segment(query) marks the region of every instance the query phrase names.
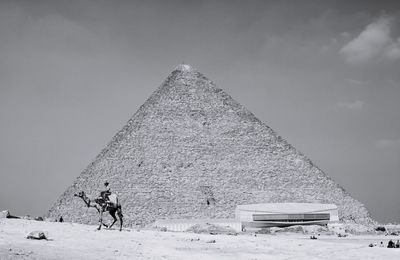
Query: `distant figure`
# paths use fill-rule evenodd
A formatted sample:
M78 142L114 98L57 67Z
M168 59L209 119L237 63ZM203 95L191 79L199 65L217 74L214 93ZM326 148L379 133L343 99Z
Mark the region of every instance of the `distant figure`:
M384 245L382 241L381 240L379 247L384 247Z
M63 222L64 221L62 215L61 217L60 215L59 222Z
M395 248L395 245L393 241L391 239L388 243L387 249L388 248Z
M400 248L400 241L398 239L396 243L396 248Z

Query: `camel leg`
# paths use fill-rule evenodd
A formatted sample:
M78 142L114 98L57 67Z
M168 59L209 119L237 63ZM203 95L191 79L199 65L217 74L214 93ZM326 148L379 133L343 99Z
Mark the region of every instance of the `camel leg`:
M109 211L109 213L112 217L114 221L112 223L110 226L107 227L110 228L114 225L117 220L116 215L115 217L115 212L117 211L113 210L111 211Z
M102 209L100 212L99 223L98 231L99 230L101 230L101 226L103 225L102 219L103 213Z
M122 231L123 222L123 218L122 209L120 205L117 210L117 212L120 222L120 231Z

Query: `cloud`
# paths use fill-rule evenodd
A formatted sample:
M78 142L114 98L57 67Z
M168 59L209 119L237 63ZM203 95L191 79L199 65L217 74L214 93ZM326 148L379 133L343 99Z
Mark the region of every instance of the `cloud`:
M389 46L386 48L383 54L386 57L390 59L396 59L400 58L400 36L395 43L394 41L390 46Z
M351 102L338 102L337 105L338 107L343 108L354 110L360 110L364 107L365 103L364 101L358 100L357 101Z
M400 139L381 139L377 141L376 142L376 146L379 148L385 148L400 147Z
M363 63L378 58L392 60L400 58L400 37L396 40L391 37L391 23L392 19L388 17L382 17L367 26L360 34L345 45L340 50L340 54L350 63Z

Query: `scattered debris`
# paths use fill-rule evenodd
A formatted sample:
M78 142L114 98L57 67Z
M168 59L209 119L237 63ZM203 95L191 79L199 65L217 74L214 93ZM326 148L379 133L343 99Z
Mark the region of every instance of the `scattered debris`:
M215 225L217 224L204 223L206 224L197 224L191 227L186 230L187 232L202 233L210 234L214 235L218 234L237 235L237 232L233 229L231 227L225 226Z
M12 248L9 248L9 253L10 251L13 255L20 256L29 256L34 253L32 252L34 251L30 251L26 253L21 250L17 249L13 251Z
M386 232L386 228L383 226L379 226L375 228L375 232L376 231Z
M394 248L397 246L395 244L391 239L388 243L387 248Z
M269 228L261 228L260 230L256 231L256 234L271 234L271 229Z
M364 225L360 224L352 223L345 223L344 226L345 233L349 233L355 235L363 235L376 234L376 232L373 226Z
M48 238L47 232L39 231L33 231L29 233L26 238L28 239L41 240L47 240Z
M4 218L8 218L10 215L9 211L8 210L4 210L0 212L0 219Z
M3 210L5 211L1 211L0 214L0 219L5 218L9 218L18 219L21 217L14 216L10 214L9 210Z
M399 236L400 234L400 224L388 224L386 225L385 226L386 232L391 235Z
M165 227L161 227L160 230L162 232L166 232L167 230L167 228Z
M331 235L335 233L327 228L329 227L324 226L314 225L303 225L305 226L299 225L293 225L295 226L283 227L285 228L276 227L262 228L255 233L260 234L267 234L286 233L290 233L309 234L318 234Z

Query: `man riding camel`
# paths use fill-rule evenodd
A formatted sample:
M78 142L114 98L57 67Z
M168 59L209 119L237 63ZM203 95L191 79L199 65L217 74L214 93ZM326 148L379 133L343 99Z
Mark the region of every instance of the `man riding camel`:
M106 203L106 204L110 204L111 202L109 198L109 197L111 194L110 187L108 182L107 180L104 184L105 188L105 190L100 192L100 197L103 198Z
M99 225L98 230L100 230L103 225L111 228L117 220L116 213L120 221L120 231L122 230L123 220L122 208L118 201L118 197L115 193L111 193L108 181L105 181L104 184L105 190L100 191L100 196L93 200L89 199L83 191L73 195L82 199L87 207L93 207L98 211L99 215ZM103 212L108 212L114 220L110 225L105 225L103 222Z

